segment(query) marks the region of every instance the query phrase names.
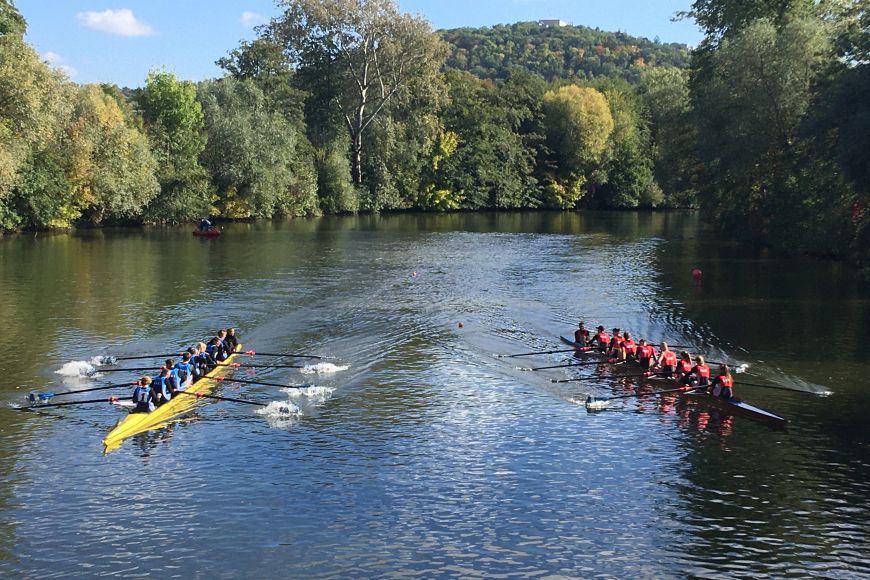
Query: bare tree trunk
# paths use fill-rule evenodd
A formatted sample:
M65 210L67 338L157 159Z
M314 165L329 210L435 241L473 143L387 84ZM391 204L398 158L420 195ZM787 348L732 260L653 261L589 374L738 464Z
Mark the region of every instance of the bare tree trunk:
M352 155L353 162L352 167L352 177L353 181L357 186L362 184L362 132L358 132L353 136Z

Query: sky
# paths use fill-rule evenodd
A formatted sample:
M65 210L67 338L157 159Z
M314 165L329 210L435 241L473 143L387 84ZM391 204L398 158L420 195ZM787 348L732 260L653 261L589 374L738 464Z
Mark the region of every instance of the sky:
M112 83L129 87L142 86L150 69L165 68L181 78L196 81L222 76L222 72L214 63L245 40L255 38L254 27L279 14L273 0L16 0L15 4L28 22L27 40L49 64L64 71L77 83ZM422 15L436 28L476 27L553 18L610 31L621 31L651 39L657 36L663 41L697 45L703 36L691 20L672 21L676 12L688 9L691 0L397 0L401 10Z

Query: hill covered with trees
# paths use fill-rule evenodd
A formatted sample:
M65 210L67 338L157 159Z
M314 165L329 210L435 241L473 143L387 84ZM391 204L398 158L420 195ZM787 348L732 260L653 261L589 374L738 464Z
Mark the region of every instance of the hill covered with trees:
M648 67L668 67L687 68L690 61L689 47L683 44L667 43L636 37L620 32L608 32L583 26L562 25L548 26L533 21L482 28L462 28L438 31L450 48L446 63L447 68L470 72L479 78L505 79L512 68L523 68L550 81L561 79L586 81L603 77L637 82Z

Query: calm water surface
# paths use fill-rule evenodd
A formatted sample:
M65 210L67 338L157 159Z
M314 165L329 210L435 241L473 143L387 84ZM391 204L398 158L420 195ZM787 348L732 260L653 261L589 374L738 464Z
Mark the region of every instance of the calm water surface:
M0 577L129 576L220 578L253 577L713 577L870 577L870 433L866 421L870 404L870 294L842 264L761 254L711 237L691 214L524 214L336 218L228 226L220 240L196 240L188 229L122 230L0 239L0 316L7 353L0 365ZM11 409L32 391L78 389L131 380L135 373L115 373L96 379L69 379L55 373L62 365L104 354L127 355L169 352L235 325L246 347L265 352L304 352L327 356L344 371L306 375L294 369L239 369L242 377L284 384L312 382L316 387L299 392L254 385L221 387L224 395L292 404L292 416L227 402L205 404L186 419L133 439L104 456L100 440L126 410L103 403L26 412ZM720 360L750 363L746 380L805 390L832 389L832 397L741 386L737 394L792 421L786 433L661 398L632 399L591 415L581 403L586 396L631 392L632 383L607 378L556 384L551 379L609 373L605 367L528 372L517 367L559 364L566 354L500 359L495 354L562 348L557 335L571 333L578 319L632 330L635 336L681 344ZM694 287L688 272L696 265L705 271L702 287ZM54 401L95 398L92 392Z

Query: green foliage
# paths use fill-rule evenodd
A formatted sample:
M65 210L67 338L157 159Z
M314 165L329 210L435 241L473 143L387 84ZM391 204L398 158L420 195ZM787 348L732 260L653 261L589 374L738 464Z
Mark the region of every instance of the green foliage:
M191 220L212 212L210 186L207 173L199 162L199 156L205 148L206 138L201 104L196 100L196 86L188 81L179 81L173 74L163 71L152 71L149 75L144 89L137 94L137 102L141 110L152 149L158 163L157 177L162 191L148 206L146 221L161 223Z
M567 85L553 91L546 92L543 99L544 122L547 136L547 143L551 152L550 161L553 168L553 180L568 183L565 196L560 194L559 199L564 200L579 197L572 193L576 188L576 183L581 182L586 186L593 187L606 181L606 175L602 170L611 134L614 128L614 121L610 107L603 93L593 88ZM559 207L565 207L562 201Z
M535 150L527 147L520 132L523 122L531 123L532 109L531 99L535 99L536 87L531 77L514 79L507 87L480 80L467 73L452 72L447 75L450 100L443 113L445 128L456 142L447 144L448 155L439 155L437 165L432 174L432 190L444 192L437 201L442 208L460 204L464 209L534 207L538 205L538 184L534 176ZM525 80L529 86L522 87Z
M15 6L13 0L0 0L0 37L12 37L21 40L26 32L27 25L25 20Z
M358 186L363 183L364 134L392 100L438 89L438 75L446 50L424 18L400 12L394 0L278 0L277 5L285 13L273 21L266 34L283 47L291 65L295 66L312 85L307 88L323 107L333 108L346 124L351 143L353 180ZM384 184L378 181L371 190L377 190ZM306 74L312 70L318 71L316 75ZM325 92L327 99L317 98Z
M533 21L508 25L499 25L488 28L463 28L440 31L441 36L451 46L446 65L448 69L467 71L481 78L505 79L513 68L522 68L552 81L557 79L588 80L602 77L620 78L634 82L638 80L642 72L651 66L687 66L689 61L688 47L678 44L663 44L618 32L612 33L580 26L544 28Z
M359 201L357 193L351 181L350 163L347 154L347 143L340 141L335 141L320 148L314 148L314 161L316 172L318 196L321 209L323 213L333 214L340 213L355 213L359 208Z
M649 69L644 74L638 88L638 95L649 114L655 178L665 194L665 204L676 207L697 205L696 183L700 169L700 164L696 150L698 135L690 100L687 72L676 68Z
M217 196L215 203L220 215L231 218L272 217L276 215L302 215L315 212L317 206L313 163L309 155L310 147L301 132L275 109L270 108L263 92L251 80L236 80L229 77L219 81L206 82L200 85L198 97L202 105L208 141L201 157L202 164L208 171Z
M614 121L614 128L610 136L608 156L605 166L607 176L606 183L597 189L595 203L604 207L617 208L656 207L664 201L664 197L656 182L653 174L652 147L649 123L636 96L632 93L618 90L608 90L606 96Z

